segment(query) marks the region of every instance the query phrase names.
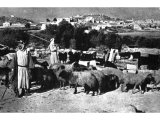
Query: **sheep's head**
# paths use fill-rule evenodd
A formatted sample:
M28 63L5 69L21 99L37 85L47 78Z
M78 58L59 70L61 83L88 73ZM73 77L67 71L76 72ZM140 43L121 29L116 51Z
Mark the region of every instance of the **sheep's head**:
M152 74L148 74L146 78L145 77L145 81L149 84L154 84L156 82L154 76L153 78Z

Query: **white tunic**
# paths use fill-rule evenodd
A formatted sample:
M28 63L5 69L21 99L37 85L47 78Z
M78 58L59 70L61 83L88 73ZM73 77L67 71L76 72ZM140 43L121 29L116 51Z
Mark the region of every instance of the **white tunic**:
M110 61L111 63L112 59L114 53L114 49L111 49L110 54L108 61Z
M57 54L58 50L56 49L59 49L55 46L54 41L51 41L50 46L49 44L50 51L51 49L51 53L50 60L51 64L58 63L58 52Z
M29 73L28 69L29 71L29 66L30 62L34 63L33 62L30 55L28 54L27 50L21 51L22 50L18 50L17 53L17 57L18 71L18 89L22 88L27 89L29 89L30 88L29 83Z

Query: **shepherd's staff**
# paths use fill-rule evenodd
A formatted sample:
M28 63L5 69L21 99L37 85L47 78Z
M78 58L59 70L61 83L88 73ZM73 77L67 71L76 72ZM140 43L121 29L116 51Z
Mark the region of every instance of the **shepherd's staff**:
M40 37L33 34L29 33L29 35L33 36L42 40L46 42L51 43L49 41L45 39Z

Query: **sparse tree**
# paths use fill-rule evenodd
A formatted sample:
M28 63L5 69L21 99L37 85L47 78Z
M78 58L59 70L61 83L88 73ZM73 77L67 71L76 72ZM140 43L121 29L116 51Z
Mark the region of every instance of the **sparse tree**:
M69 23L65 20L62 20L62 22L60 22L59 27L58 25L56 35L55 42L60 44L61 46L65 48L69 48L70 46L70 41L73 37L74 27Z
M76 28L74 33L74 37L76 41L76 49L81 50L85 50L89 48L89 42L90 44L89 40L88 35L84 32L87 28L83 26L78 27Z
M108 48L115 48L115 47L117 36L115 33L108 33L105 38L105 43Z
M57 30L57 25L54 25L50 24L46 26L46 31L45 29L46 34L51 35L55 35Z
M56 22L57 20L57 18L54 18L53 21Z
M31 24L30 26L30 23L26 23L25 26L25 28L30 28Z
M97 30L93 30L89 32L88 36L91 43L93 47L97 46L99 44L99 40L97 39L99 32Z
M47 17L46 22L50 22L50 19L48 18Z
M24 40L28 45L29 41L29 37L30 38L28 34L28 33L18 30L15 30L7 28L8 29L5 29L3 30L1 38L0 43L8 46L14 48L16 48L17 44L17 41L20 40Z

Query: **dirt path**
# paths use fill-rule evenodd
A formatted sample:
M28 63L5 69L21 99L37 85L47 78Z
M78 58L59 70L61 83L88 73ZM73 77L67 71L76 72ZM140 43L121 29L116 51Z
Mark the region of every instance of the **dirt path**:
M118 90L106 93L102 95L95 96L91 96L91 92L88 96L83 92L82 88L77 89L81 92L77 94L73 94L73 89L61 90L57 89L53 89L46 92L38 93L34 92L31 96L27 96L20 98L16 98L15 99L14 94L9 88L4 98L0 103L0 112L13 112L11 113L20 112L27 112L42 113L40 112L46 113L50 112L57 113L94 113L99 112L97 113L112 112L135 112L135 108L131 106L134 105L138 110L148 112L160 112L160 101L159 103L160 96L160 92L157 91L153 92L148 92L144 94L136 93L137 94L132 94L130 90L128 93L123 93ZM0 97L1 97L4 90L4 86L0 86Z

